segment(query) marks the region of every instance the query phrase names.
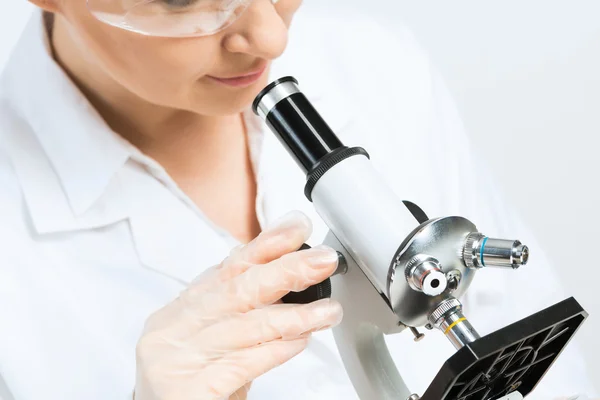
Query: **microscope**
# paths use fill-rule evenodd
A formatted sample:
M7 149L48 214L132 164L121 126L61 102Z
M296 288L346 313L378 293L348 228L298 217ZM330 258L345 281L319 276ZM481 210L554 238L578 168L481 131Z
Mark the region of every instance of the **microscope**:
M295 78L286 76L271 83L254 100L253 109L266 123L306 175L305 195L329 229L323 243L337 250L339 262L337 270L331 278L300 293L290 293L282 299L287 303L306 303L329 297L339 300L345 310L343 321L332 331L346 370L361 400L518 400L530 394L588 316L575 299L570 298L494 332L482 337L467 319L460 300L481 268L519 269L529 260L529 248L519 241L492 238L480 233L472 222L460 216L430 218L418 205L398 198L372 165L368 152L360 147L347 147L339 139L301 91ZM421 327L446 336L457 350L442 366L427 390L422 395L411 392L400 375L385 343L384 336L410 329L418 340L422 339Z

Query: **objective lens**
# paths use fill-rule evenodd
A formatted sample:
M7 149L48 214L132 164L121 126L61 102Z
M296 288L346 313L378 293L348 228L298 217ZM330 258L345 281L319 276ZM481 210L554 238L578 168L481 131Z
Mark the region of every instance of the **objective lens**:
M523 265L527 264L529 257L529 248L517 240L509 240L489 238L479 233L473 233L467 238L463 252L463 258L466 266L471 268L494 267L500 267L516 269Z

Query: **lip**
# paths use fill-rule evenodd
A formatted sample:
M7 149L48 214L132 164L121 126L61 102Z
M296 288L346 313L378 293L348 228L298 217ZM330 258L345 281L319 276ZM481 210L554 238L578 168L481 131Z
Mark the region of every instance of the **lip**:
M263 74L266 69L267 64L265 63L258 69L250 73L234 77L228 78L220 78L212 76L207 76L211 79L217 82L228 86L237 87L244 87L249 86L257 82Z

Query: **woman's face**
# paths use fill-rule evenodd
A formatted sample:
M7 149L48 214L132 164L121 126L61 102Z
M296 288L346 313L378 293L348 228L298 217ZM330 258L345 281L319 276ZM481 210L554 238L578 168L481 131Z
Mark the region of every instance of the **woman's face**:
M87 8L85 0L65 0L60 3L60 13L79 54L87 66L100 70L90 75L107 75L121 87L150 103L214 116L238 113L249 105L260 90L267 84L269 62L282 54L287 44L288 27L302 0L280 0L274 5L271 0L254 0L241 17L226 29L209 36L185 38L169 38L145 36L108 25L96 19ZM264 66L268 67L257 81L248 86L233 86L211 79L237 77L255 72Z

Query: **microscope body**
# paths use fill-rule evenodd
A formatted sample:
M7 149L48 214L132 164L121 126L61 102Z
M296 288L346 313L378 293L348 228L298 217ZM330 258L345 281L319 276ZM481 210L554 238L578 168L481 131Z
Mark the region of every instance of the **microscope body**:
M477 229L471 222L461 217L454 217L423 220L426 214L413 213L382 180L367 157L360 155L345 159L323 175L312 191L312 199L316 210L331 230L324 240L325 244L337 250L343 257L345 264L342 271L331 279L331 296L343 305L345 312L343 322L332 330L344 364L360 399L408 399L411 393L399 373L385 343L384 335L396 334L409 327L415 328L429 324L429 317L444 301L462 296L473 279L476 271L465 266L462 260L462 251L467 237ZM433 262L440 268L429 273L411 274L420 264ZM426 275L410 286L413 275ZM477 336L469 325L467 331L474 340Z
M464 314L459 299L467 290L478 270L487 267L517 269L528 262L529 249L517 240L492 239L480 233L472 222L459 216L430 218L416 205L399 198L375 169L366 150L359 147L349 148L343 145L299 89L295 78L287 77L270 83L254 101L254 111L263 118L307 175L307 182L304 192L330 230L323 243L337 250L340 261L336 275L321 285L326 289L285 296L283 302L310 302L324 294L340 301L344 308L344 319L332 331L348 375L361 399L421 399L410 391L400 375L385 343L384 335L394 334L408 328L420 339L418 328L439 329L458 351L443 367L422 400L495 400L507 395L518 396L517 389L525 388L525 395L534 388L588 314L572 299L481 338Z

